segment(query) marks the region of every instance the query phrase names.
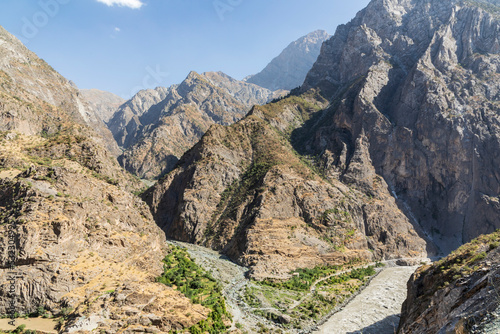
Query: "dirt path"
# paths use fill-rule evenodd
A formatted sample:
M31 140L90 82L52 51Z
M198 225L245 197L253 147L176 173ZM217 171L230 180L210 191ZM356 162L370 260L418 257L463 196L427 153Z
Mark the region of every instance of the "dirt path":
M384 269L366 288L343 309L335 314L314 333L333 334L394 334L399 323L399 315L402 304L406 297L406 284L410 276L419 267L393 267Z

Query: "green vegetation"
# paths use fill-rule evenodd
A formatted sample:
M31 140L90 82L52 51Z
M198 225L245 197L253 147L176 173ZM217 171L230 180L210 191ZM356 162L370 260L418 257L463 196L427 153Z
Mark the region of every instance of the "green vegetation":
M301 291L309 290L311 286L314 282L320 278L336 273L342 266L318 266L310 270L306 268L296 270L292 272L292 278L286 281L277 281L277 282L266 280L258 283L282 289Z
M93 177L106 182L111 185L115 185L115 186L119 184L118 180L112 178L107 176L100 173L94 172L92 172L92 175Z
M420 270L421 275L431 276L435 278L433 288L426 291L426 296L431 296L439 289L450 284L471 273L478 268L478 264L488 256L488 253L496 249L500 244L500 229L490 235L483 235L475 239L469 243L462 246L448 256L438 261L431 265L425 266Z
M242 291L242 298L253 309L253 313L270 321L283 324L287 328L302 328L309 325L325 316L335 307L343 302L362 287L376 272L374 266L352 269L352 263L350 268L338 266L320 266L310 269L299 269L289 273L293 276L287 281L271 281L253 282ZM290 319L290 323L283 323L284 317ZM314 284L316 289L311 290Z
M211 334L224 332L226 328L223 321L232 318L226 309L225 300L222 294L220 285L210 274L206 272L191 259L186 250L176 247L170 246L169 253L164 260L164 272L157 280L162 283L175 288L186 296L194 303L199 304L210 309L211 311L208 318L189 328L190 333L194 334L207 332Z
M277 117L286 109L292 107L294 112L300 119L301 123L302 123L310 119L312 114L323 109L323 105L327 102L322 96L315 91L313 91L300 95L290 95L284 98L272 101L271 103L258 107L260 111L263 111L265 116L269 119Z
M18 326L13 332L14 333L23 333L26 327L26 325L24 324L22 324Z

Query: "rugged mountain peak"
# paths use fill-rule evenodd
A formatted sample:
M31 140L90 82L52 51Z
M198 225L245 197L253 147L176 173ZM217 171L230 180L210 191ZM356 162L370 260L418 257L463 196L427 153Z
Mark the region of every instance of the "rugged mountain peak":
M171 170L180 157L199 139L212 124L230 124L243 117L254 105L263 104L284 94L286 92L273 92L261 87L236 80L221 72L209 72L201 74L191 71L182 83L166 88L160 88L139 92L133 99L122 105L108 124L118 142L125 150L120 160L126 169L142 177L155 178Z
M274 91L279 90L290 90L299 86L302 84L307 73L316 60L317 56L319 55L322 43L330 37L328 33L322 30L318 30L302 37L288 45L279 56L272 60L270 64L266 66L264 70L257 74L246 78L245 81Z
M182 154L195 144L212 124L230 124L242 118L250 108L231 95L229 91L225 86L230 85L228 77L223 77L218 81L209 78L192 71L181 84L172 86L168 88L158 88L153 91L142 91L119 109L109 124L118 143L126 150L119 160L126 169L140 177L151 178L156 178L172 169ZM212 84L212 81L220 84Z
M206 72L201 75L212 84L227 91L232 96L249 108L253 107L255 105L260 105L265 104L275 99L283 96L288 92L284 90L272 91L257 85L237 80L222 72Z

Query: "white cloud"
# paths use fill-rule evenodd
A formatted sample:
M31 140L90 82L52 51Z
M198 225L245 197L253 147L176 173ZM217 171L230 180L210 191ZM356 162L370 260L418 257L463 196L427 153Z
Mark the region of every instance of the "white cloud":
M139 0L97 0L97 1L105 4L108 6L112 6L116 5L124 7L128 7L133 9L137 9L141 8L144 4Z
M119 32L122 30L120 28L116 27L114 29L115 32Z

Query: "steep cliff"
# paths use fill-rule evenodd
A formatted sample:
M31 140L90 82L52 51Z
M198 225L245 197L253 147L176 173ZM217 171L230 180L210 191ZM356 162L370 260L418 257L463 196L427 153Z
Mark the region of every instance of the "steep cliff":
M320 53L323 42L327 40L330 36L326 31L318 30L300 38L289 45L283 50L281 54L272 60L262 71L257 74L247 77L244 81L272 90L290 90L300 86Z
M500 64L499 19L495 13L497 1L446 1L374 0L349 23L338 28L336 34L324 44L318 60L308 75L301 91L319 88L333 106L317 117L322 121L296 131L296 138L305 138L298 149L301 153L317 155L325 165L339 157L347 157L347 164L335 162L332 167L341 173L351 165L350 158L366 150L371 160L368 164L385 180L406 214L414 223L422 226L444 252L448 252L482 233L490 233L500 226L500 207L497 202L500 191L499 159L500 141L499 112ZM363 139L365 146L356 144Z

